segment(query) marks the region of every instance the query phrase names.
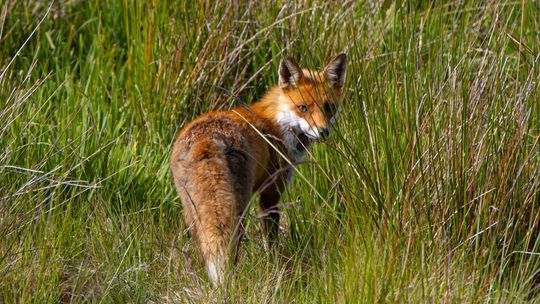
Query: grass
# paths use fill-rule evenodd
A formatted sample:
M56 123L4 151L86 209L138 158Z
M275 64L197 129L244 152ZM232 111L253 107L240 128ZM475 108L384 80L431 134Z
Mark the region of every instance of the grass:
M203 1L6 1L0 7L0 250L0 303L59 302L127 302L182 303L224 301L247 303L455 302L540 302L540 146L540 26L538 1L453 1L449 2L355 1L332 3L326 1L235 3ZM278 62L286 53L296 58L303 67L321 67L332 55L348 51L347 96L340 121L329 143L317 145L299 171L308 181L297 177L282 200L285 217L280 234L280 243L275 253L264 253L256 207L249 212L247 232L234 277L224 289L214 290L207 281L199 255L182 222L182 207L172 185L168 162L172 140L181 126L203 112L254 102L277 81Z

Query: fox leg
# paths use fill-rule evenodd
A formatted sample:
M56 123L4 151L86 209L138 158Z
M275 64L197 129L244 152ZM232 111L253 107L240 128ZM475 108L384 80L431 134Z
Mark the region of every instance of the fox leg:
M279 229L279 224L280 216L278 204L281 195L276 185L272 185L260 193L260 203L263 215L262 218L262 225L264 233L266 238L265 249L267 250L277 242L278 235Z

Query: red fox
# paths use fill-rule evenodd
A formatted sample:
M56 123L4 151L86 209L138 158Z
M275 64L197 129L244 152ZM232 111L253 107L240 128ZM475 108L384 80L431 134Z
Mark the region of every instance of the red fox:
M236 249L243 234L243 215L253 193L258 193L263 214L262 225L266 240L271 244L275 242L278 234L280 215L278 205L279 199L294 171L294 166L301 160L312 143L327 138L337 115L342 98L342 90L346 73L346 53L337 55L321 72L300 68L292 58L287 57L279 63L279 84L268 91L261 100L249 106L244 106L226 111L211 112L200 116L183 128L175 140L172 151L171 166L175 185L183 204L185 221L197 241L205 261L210 281L216 286L223 282L230 249Z

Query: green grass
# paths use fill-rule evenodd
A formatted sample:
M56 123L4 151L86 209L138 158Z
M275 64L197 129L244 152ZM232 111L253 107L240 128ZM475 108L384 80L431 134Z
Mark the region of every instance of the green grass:
M228 300L233 303L384 303L540 302L540 43L539 1L455 1L446 3L375 1L341 2L309 1L299 4L269 2L228 4L211 1L7 1L0 5L0 303L89 302L195 303ZM284 219L276 252L265 253L255 207L248 214L247 231L234 278L223 288L215 291L207 281L199 254L182 221L182 207L173 187L168 163L172 140L181 126L203 112L254 102L277 81L277 64L286 53L307 67L321 67L331 56L343 51L349 52L344 111L329 143L317 145L299 171L308 181L297 177L282 200Z

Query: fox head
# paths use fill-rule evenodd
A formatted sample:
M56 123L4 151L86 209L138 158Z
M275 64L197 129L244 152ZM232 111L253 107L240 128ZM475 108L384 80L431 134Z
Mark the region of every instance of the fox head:
M342 99L342 90L346 73L346 54L342 53L332 59L322 71L314 71L300 68L292 58L288 57L282 60L279 67L279 84L281 91L279 98L279 107L275 118L283 130L290 132L300 141L303 146L315 141L327 139L338 113Z

